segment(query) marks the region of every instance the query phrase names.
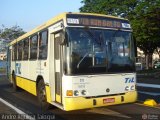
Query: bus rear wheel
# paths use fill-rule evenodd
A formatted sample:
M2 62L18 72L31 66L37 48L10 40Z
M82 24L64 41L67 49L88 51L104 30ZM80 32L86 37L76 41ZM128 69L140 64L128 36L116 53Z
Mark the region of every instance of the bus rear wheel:
M41 110L43 111L47 111L48 110L50 105L47 101L46 94L45 85L43 81L44 80L40 80L38 83L37 88L37 94L38 100L40 104Z

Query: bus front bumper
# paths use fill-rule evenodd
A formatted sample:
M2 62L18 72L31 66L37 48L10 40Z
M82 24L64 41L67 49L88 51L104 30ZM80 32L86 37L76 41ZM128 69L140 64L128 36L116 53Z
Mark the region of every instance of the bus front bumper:
M64 98L64 110L68 111L73 110L84 109L98 107L106 106L111 105L122 104L127 103L131 103L136 101L137 99L137 91L131 91L133 92L128 92L122 95L109 96L105 97L91 98L78 97L76 98Z

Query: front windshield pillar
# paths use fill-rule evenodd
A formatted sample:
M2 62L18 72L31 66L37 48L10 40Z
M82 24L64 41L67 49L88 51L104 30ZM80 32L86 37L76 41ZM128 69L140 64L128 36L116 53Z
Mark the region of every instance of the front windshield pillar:
M67 46L65 52L66 50L65 54L66 52L66 61L65 59L66 63L64 64L66 64L66 68L65 73L71 74L71 62L70 55L71 57L70 52L70 48L68 47Z

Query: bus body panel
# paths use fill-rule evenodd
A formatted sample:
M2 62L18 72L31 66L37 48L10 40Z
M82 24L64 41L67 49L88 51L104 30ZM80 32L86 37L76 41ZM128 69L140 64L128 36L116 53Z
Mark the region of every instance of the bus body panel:
M12 72L14 71L15 76L16 74L16 78L17 86L18 86L23 89L33 94L34 95L36 95L36 81L38 76L42 76L42 77L44 81L48 86L49 82L49 78L48 71L49 71L47 66L49 66L48 62L45 60L41 61L35 60L30 62L28 61L17 61L11 62L11 68ZM33 69L28 69L31 68Z
M63 94L65 98L66 96L66 92L67 90L71 90L75 91L75 90L79 92L79 95L73 97L85 96L80 93L84 90L86 91L86 93L85 97L100 96L106 95L110 95L124 93L130 91L135 91L136 78L135 73L127 73L125 74L110 74L90 75L72 76L64 76L63 79Z
M16 78L17 86L25 90L34 95L37 95L36 90L36 82L28 79L17 76Z
M128 103L136 102L137 98L137 92L135 91L130 91L132 92L128 92L123 95L119 95L109 96L104 97L90 98L89 99L82 97L73 98L65 97L64 100L64 110L68 111L73 110L83 109L90 108L99 107L113 105ZM104 103L105 98L106 99L114 99L114 102L106 103ZM122 96L123 98L125 100L122 100ZM96 100L96 104L95 106L95 102Z

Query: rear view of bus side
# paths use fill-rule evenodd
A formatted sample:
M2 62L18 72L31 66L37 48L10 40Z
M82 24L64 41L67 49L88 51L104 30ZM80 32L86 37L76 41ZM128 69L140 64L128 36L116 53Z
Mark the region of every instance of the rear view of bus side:
M36 28L11 42L8 48L8 76L15 90L21 88L36 96L40 103L41 107L47 109L50 104L67 111L97 107L135 102L137 99L135 66L135 47L132 35L131 27L128 20L111 16L97 14L79 13L63 13L48 21L44 24Z

